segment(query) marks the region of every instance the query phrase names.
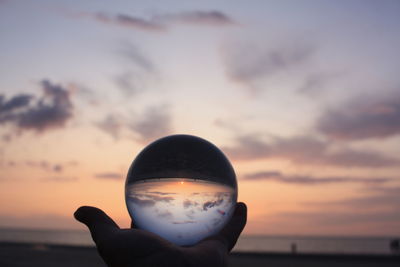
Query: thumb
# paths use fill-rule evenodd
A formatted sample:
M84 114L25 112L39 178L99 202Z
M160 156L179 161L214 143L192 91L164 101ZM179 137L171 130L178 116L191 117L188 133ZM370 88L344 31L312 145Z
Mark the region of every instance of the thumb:
M218 233L216 237L224 242L227 246L228 251L231 251L235 245L240 235L246 224L247 220L247 207L245 203L241 202L239 202L236 206L234 213L231 219L225 227Z
M78 208L74 215L75 219L84 224L88 227L91 233L93 240L97 244L103 240L108 238L114 231L119 229L118 225L105 213L101 210L97 208L88 206L83 206Z

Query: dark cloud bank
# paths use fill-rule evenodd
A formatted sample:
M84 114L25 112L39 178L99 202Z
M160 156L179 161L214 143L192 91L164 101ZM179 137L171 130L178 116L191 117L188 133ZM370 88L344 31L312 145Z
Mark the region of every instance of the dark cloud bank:
M302 204L309 206L311 205L318 207L318 206L331 207L343 207L366 210L373 210L377 208L383 208L386 210L396 211L400 213L400 187L391 187L375 186L368 189L368 195L349 198L345 198L345 199L327 202L328 201L314 202L306 202Z
M361 96L353 99L341 106L327 110L319 119L316 124L316 128L322 133L331 138L346 141L361 140L371 138L384 138L400 134L400 91L390 94L386 97L378 96Z
M259 172L248 174L243 177L244 180L255 181L266 180L270 181L274 181L291 184L316 185L324 184L341 183L350 183L373 184L381 184L392 180L388 178L376 178L354 177L333 176L327 177L316 177L304 175L285 175L278 171L265 171L263 172Z
M40 133L53 128L63 127L69 119L73 118L73 105L70 98L70 94L68 90L60 85L54 84L47 80L43 80L41 83L42 95L34 103L35 97L34 95L22 94L11 97L8 101L5 97L6 96L0 95L0 124L12 124L20 131L32 130Z
M345 148L338 150L333 150L330 142L319 140L315 138L302 136L297 136L290 138L276 138L270 142L266 142L254 136L245 136L237 138L236 145L222 149L233 159L237 160L274 159L284 159L296 164L322 165L326 165L342 167L377 167L398 166L399 160L385 156L374 151L362 151Z

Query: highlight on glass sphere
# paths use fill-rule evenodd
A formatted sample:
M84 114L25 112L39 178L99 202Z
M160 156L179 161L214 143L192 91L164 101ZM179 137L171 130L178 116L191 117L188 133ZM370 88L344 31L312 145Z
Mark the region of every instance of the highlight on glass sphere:
M129 213L136 227L152 232L178 245L184 246L193 245L205 238L219 232L231 218L237 201L237 184L235 172L228 159L216 146L201 138L189 135L172 135L157 140L146 147L141 151L133 162L128 172L125 188L125 198Z

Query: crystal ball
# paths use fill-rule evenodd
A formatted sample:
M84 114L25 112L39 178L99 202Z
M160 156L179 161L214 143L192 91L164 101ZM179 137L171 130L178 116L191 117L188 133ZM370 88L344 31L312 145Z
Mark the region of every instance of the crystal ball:
M128 172L125 187L125 196L127 208L135 226L154 233L180 246L188 246L193 245L205 238L219 232L231 218L237 201L237 184L235 172L227 157L216 146L201 138L189 135L171 135L155 141L143 149L137 156L131 165Z

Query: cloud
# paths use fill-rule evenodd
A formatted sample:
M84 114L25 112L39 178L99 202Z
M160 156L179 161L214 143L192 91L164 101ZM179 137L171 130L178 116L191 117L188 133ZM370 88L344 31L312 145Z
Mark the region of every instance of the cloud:
M297 136L289 138L274 138L272 142L268 143L255 136L250 135L248 136L242 136L237 138L237 144L233 146L222 148L232 159L239 160L272 159L284 159L296 164L325 165L344 167L375 167L398 166L399 160L385 156L377 152L365 150L361 151L348 148L339 149L334 150L332 145L328 142L319 140L315 138L303 136Z
M12 97L9 101L4 101L3 95L0 99L1 106L0 113L0 124L10 123L15 125L19 131L32 130L42 133L50 129L63 127L66 123L73 115L73 106L70 97L69 91L59 85L53 84L47 80L43 80L41 83L42 91L43 95L38 99L34 105L30 105L31 100L35 97L32 95L19 95Z
M0 95L0 114L10 112L16 109L28 106L30 102L33 97L32 95L25 94L22 94L14 96L12 98L7 101L4 101L4 96L2 95Z
M64 172L65 169L71 167L78 165L78 163L74 161L69 161L54 163L44 160L36 160L16 161L12 161L12 160L7 162L8 167L15 167L22 168L20 167L37 168L47 172L56 173L60 174L60 173Z
M164 192L154 191L150 191L152 192L147 192L151 194L166 195L174 195L178 193L168 192Z
M185 216L190 219L194 219L194 216L196 212L194 210L190 209L190 210L185 211Z
M123 73L119 74L114 77L114 81L117 86L125 96L131 96L139 92L142 92L146 86L146 81L142 75L141 77L141 74L134 71L128 71Z
M47 161L43 160L44 161L37 161L27 160L29 161L25 161L25 164L30 167L36 167L41 168L47 171L51 171L60 173L61 172L64 170L64 165L59 163L51 163ZM69 164L64 164L67 165L71 165Z
M161 196L157 194L151 194L147 192L145 193L133 193L129 196L132 197L139 198L143 200L145 199L150 200L156 202L162 202L169 203L174 200L175 200L175 198L170 196ZM143 189L142 187L141 189Z
M159 78L159 74L156 66L152 60L142 51L135 45L129 42L124 42L121 48L118 52L123 60L128 63L128 70L123 72L119 74L114 77L114 82L125 96L131 96L143 92L147 89L151 88L150 84L151 85L156 82Z
M343 75L343 73L339 72L318 72L316 73L312 73L307 75L304 79L303 84L299 87L297 91L300 93L314 97L320 93L322 93L327 87L327 85L336 79Z
M256 46L248 44L240 43L225 47L222 51L222 57L226 74L231 80L249 87L254 90L254 82L260 79L300 66L311 58L315 50L313 46L297 43L293 46L288 45L275 48L260 48Z
M155 18L158 20L168 22L176 22L186 24L206 25L217 26L233 25L237 23L230 17L225 13L218 11L214 10L212 11L190 11L173 14L169 14L159 15Z
M332 233L342 234L346 232L353 235L367 232L372 235L393 234L393 232L398 232L398 226L400 222L400 187L391 187L380 185L374 185L363 189L363 194L359 196L329 201L311 201L299 203L306 208L312 210L300 212L296 211L280 212L270 216L270 220L277 220L280 230L282 226L288 229L294 229L299 227L303 227L303 232L314 231L314 226L317 231L324 232L328 231Z
M363 196L349 198L345 198L345 199L327 202L328 201L320 202L304 202L303 204L308 206L312 205L315 206L334 207L360 209L364 210L380 208L388 210L400 211L400 187L391 187L375 186L370 188L370 192Z
M400 134L400 94L397 92L385 98L381 97L365 96L358 97L341 106L332 109L326 110L318 120L316 124L316 129L327 136L334 139L349 141L354 140L361 140L371 138L384 138Z
M130 129L134 131L136 135L137 134L140 141L145 142L151 141L169 134L172 132L171 122L171 118L169 112L169 108L166 106L159 106L157 107L152 107L147 109L144 113L139 120L130 125Z
M146 20L142 18L132 16L124 14L118 14L112 18L108 17L109 18L105 18L106 22L111 21L121 26L129 27L146 31L164 31L166 30L165 26L161 24L151 20ZM96 15L98 16L96 17L100 19L100 21L104 20L104 15L100 14Z
M122 47L120 51L119 51L121 55L122 56L126 59L127 59L136 66L142 70L143 70L147 72L156 72L156 68L154 63L145 55L143 51L140 50L137 46L132 43L128 42L124 42Z
M379 211L367 212L358 210L354 211L341 212L335 211L327 211L322 211L298 212L283 212L278 214L278 216L285 218L285 221L290 220L294 222L301 221L306 221L310 225L317 225L320 227L333 226L337 226L341 225L348 226L355 224L364 224L362 225L381 223L400 223L400 213L395 211Z
M13 139L11 134L4 134L1 136L1 140L5 142L6 143L13 141L11 140Z
M168 203L174 200L174 198L169 196L164 197L155 195L149 196L151 195L146 195L146 197L155 201L167 202Z
M98 173L94 175L95 178L106 179L114 179L116 180L124 178L122 177L124 176L120 173L110 172L106 172L102 173Z
M126 138L133 139L142 143L146 143L169 134L172 132L172 121L168 105L161 105L159 106L154 106L146 108L141 115L138 114L129 120L122 116L115 114L109 114L101 121L94 123L97 128L112 136L116 141L123 137Z
M83 100L83 103L88 107L98 107L102 101L100 100L102 99L101 95L96 94L95 90L82 83L73 82L69 82L65 85L73 95L79 97L79 100Z
M259 172L248 174L243 177L244 180L255 181L264 180L275 181L285 183L293 184L314 185L326 184L337 183L351 183L374 184L381 184L392 180L388 178L376 178L354 177L331 176L329 177L316 177L304 175L285 175L278 171L265 171L263 172Z
M148 32L159 33L166 32L170 27L172 23L186 24L210 26L227 26L236 24L236 22L229 16L223 12L214 10L206 11L194 10L196 11L189 11L177 13L164 13L155 15L148 18L144 18L127 14L120 13L115 15L110 15L103 13L83 13L72 15L74 17L88 17L102 23L134 29ZM71 16L71 13L63 12L67 15Z
M140 206L147 207L151 207L155 205L157 203L153 200L149 199L141 199L135 196L129 196L128 200L131 202Z
M174 200L174 198L170 196L161 196L157 194L141 193L133 193L131 194L130 194L128 200L138 205L140 205L144 207L150 207L154 206L158 202L170 203L170 202Z
M62 172L63 170L63 166L59 164L57 164L53 166L53 170L56 172Z
M94 124L100 129L109 134L116 140L120 138L121 134L122 131L126 124L123 118L122 117L115 114L109 114L101 121Z
M183 221L177 221L171 222L174 224L189 224L196 223L196 221L192 220L187 220Z
M214 195L214 196L219 198L224 197L229 197L230 196L230 192L216 192Z
M188 199L185 199L183 203L183 207L186 209L192 207L192 206L196 206L199 204L195 201L192 201Z
M173 214L169 211L164 211L160 212L157 212L157 216L164 219L171 219L173 218Z
M222 198L218 198L217 200L213 201L208 201L203 204L203 210L206 211L210 208L217 207L221 205L223 203L224 199Z
M16 166L17 165L16 162L11 160L12 161L9 161L7 162L8 166Z
M55 176L57 177L46 177L41 179L41 181L46 182L63 182L61 183L68 182L74 182L78 181L78 178L76 177L61 177Z

